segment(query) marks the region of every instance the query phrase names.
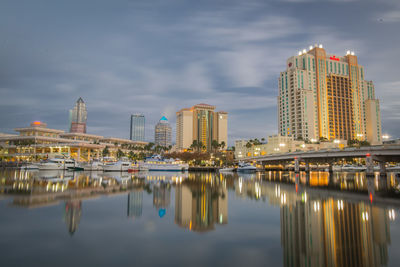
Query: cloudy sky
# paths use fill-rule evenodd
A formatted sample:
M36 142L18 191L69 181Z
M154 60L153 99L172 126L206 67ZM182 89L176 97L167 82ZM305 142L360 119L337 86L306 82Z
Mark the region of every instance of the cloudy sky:
M165 114L175 129L175 111L202 102L217 106L217 110L229 111L229 144L240 138L264 137L277 132L277 77L285 68L286 59L312 44L322 43L329 53L344 55L346 50L354 50L361 64L365 66L367 80L374 80L376 93L381 102L383 132L400 138L400 71L398 65L400 61L400 0L359 1L339 0L333 1L279 0L274 1L212 0L197 1L171 0L132 0L110 1L102 0L84 1L0 0L0 132L13 133L13 128L26 126L33 120L47 121L48 127L67 130L68 126L68 111L79 97L83 97L88 109L88 132L106 136L129 137L129 114L140 112L146 115L146 140L151 141L154 137L154 125Z

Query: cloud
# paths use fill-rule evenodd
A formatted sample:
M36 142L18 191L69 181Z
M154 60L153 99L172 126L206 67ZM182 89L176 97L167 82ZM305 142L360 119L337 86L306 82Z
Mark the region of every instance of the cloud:
M330 7L340 9L348 20L340 24L336 17L328 19L308 15L327 11L321 5L293 5L279 1L265 3L265 1L230 1L229 5L223 2L211 1L200 6L194 6L177 1L158 1L151 4L134 1L127 3L110 4L105 1L96 6L96 12L90 12L93 5L85 4L77 12L74 5L69 6L49 5L44 9L39 5L32 5L31 9L21 10L12 0L5 4L10 8L0 10L0 33L4 38L0 45L0 95L2 131L10 132L13 128L27 125L31 119L47 120L49 127L67 129L68 110L72 108L78 97L83 97L88 107L88 129L94 133L107 136L129 137L129 114L139 112L146 114L146 138L151 141L154 135L154 126L162 115L166 115L174 128L175 111L202 102L216 105L217 109L229 112L229 135L236 138L251 138L276 131L276 111L277 77L284 70L287 58L314 43L322 43L329 53L343 55L346 50L354 50L365 67L369 79L374 79L377 94L381 99L382 115L398 110L390 95L383 92L396 85L388 82L396 82L397 40L389 23L385 29L371 27L377 24L362 20L362 16L374 17L378 11L372 3L363 3L363 13L348 17L354 6L344 9L342 4L331 3ZM382 5L379 10L392 19L396 18L395 10ZM357 26L360 20L371 25ZM390 40L384 44L380 44L379 40ZM375 49L378 45L385 46L379 50Z
M378 20L381 22L386 22L391 23L400 22L400 10L394 10L385 13L378 17Z

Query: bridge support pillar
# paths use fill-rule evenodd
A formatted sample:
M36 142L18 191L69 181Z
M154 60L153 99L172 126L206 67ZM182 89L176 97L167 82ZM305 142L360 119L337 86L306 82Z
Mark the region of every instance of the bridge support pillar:
M379 163L380 171L380 175L381 177L385 177L387 176L386 167L386 162L382 161L380 162Z
M367 178L374 178L374 169L373 160L371 156L369 155L367 155L366 160L366 174Z
M333 162L329 162L329 165L328 170L331 175L333 172Z
M296 156L295 158L294 169L296 173L299 173L300 171L300 167L299 160Z
M309 161L306 161L305 164L305 172L309 173L310 171L310 165Z

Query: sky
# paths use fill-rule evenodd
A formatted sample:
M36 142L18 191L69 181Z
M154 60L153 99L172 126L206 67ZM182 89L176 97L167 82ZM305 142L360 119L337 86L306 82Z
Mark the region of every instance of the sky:
M88 110L87 133L124 138L129 138L130 113L143 113L146 118L146 141L154 141L154 126L162 116L167 116L175 132L176 111L200 103L215 105L216 109L228 112L228 142L231 146L235 140L266 137L277 132L277 102L279 73L285 70L286 60L301 50L317 43L322 44L329 54L344 56L347 50L354 50L360 64L365 67L366 79L374 81L376 98L380 99L383 132L394 138L400 137L400 71L398 65L400 61L400 0L357 1L345 0L279 0L273 1L213 0L195 1L173 0L126 0L116 1L96 0L90 1L32 0L0 0L0 133L13 133L15 127L24 127L36 120L46 122L49 128L68 130L68 113L80 96L85 101Z

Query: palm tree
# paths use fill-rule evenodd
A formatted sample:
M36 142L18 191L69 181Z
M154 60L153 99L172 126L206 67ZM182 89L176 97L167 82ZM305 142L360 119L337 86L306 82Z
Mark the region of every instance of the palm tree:
M107 146L103 149L102 153L103 157L105 157L109 155L110 153L108 147Z
M118 149L117 154L118 155L116 155L118 159L126 155L124 153L122 150Z
M198 146L198 141L197 140L193 140L193 142L190 146L191 149L193 150L197 150Z
M225 148L226 144L223 140L220 144L220 146L223 150Z
M217 140L212 140L211 145L211 146L214 151L215 154L217 150L218 150L219 146L219 144Z
M253 140L249 140L246 144L246 148L251 148L253 145L251 141Z

